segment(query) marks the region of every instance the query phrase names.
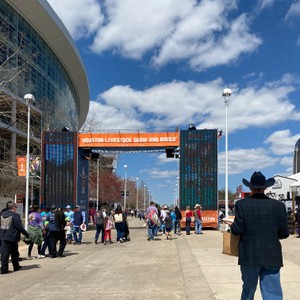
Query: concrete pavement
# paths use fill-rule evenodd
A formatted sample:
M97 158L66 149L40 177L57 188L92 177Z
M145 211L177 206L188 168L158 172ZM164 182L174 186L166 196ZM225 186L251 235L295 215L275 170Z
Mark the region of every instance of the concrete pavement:
M83 243L79 245L66 245L66 257L53 259L48 258L22 261L20 263L23 267L21 271L0 275L0 299L65 299L69 298L86 299L162 299L187 299L192 300L201 299L205 300L212 299L226 300L239 299L242 285L237 258L222 254L222 233L214 230L205 230L203 235L185 235L185 233L171 241L165 240L165 236L161 235L153 241L147 241L147 230L142 227L143 222L137 219L129 219L131 241L122 244L114 243L110 245L94 244L94 229L83 233ZM282 283L285 300L298 299L300 290L300 259L298 253L300 244L300 240L292 236L286 240L282 241L285 265L281 272ZM27 246L20 246L21 257L26 257L27 251ZM255 300L262 299L258 288L256 293ZM113 241L117 235L113 229ZM36 254L35 246L32 255Z

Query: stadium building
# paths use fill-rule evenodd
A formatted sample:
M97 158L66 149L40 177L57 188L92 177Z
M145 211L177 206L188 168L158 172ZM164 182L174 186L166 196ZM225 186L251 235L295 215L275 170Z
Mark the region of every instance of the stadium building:
M59 131L66 126L73 132L77 132L85 121L89 108L89 88L86 73L79 54L70 35L47 1L39 0L0 0L0 184L0 196L9 197L20 192L24 192L25 178L17 179L17 169L16 158L20 155L26 156L28 104L31 110L30 127L30 151L33 156L41 154L41 131ZM27 94L33 94L35 102L26 102L23 97ZM16 182L15 186L11 186L12 182Z

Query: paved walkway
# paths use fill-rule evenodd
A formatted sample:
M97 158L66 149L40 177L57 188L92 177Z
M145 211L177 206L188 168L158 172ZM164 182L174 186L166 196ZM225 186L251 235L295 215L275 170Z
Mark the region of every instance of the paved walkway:
M27 300L44 299L130 299L135 300L172 299L206 300L210 299L229 300L239 299L241 291L241 281L237 258L221 254L222 250L222 234L214 230L206 230L203 235L182 235L170 241L161 235L154 241L146 241L146 229L142 227L142 221L135 219L129 219L130 227L131 241L123 244L114 243L110 245L94 244L94 230L88 231L83 234L83 245L68 245L66 249L66 257L53 259L47 258L21 261L22 271L0 275L1 299L18 299ZM300 259L299 254L300 240L292 236L289 239L282 241L285 259L285 266L282 270L282 282L285 300L299 299L300 285ZM27 246L20 246L21 257L26 257ZM258 288L255 299L262 299ZM113 237L115 240L115 233L113 229Z

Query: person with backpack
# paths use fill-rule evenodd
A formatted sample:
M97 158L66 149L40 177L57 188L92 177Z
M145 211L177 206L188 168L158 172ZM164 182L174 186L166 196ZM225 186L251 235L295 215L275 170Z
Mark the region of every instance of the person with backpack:
M171 236L172 226L173 222L169 212L167 212L166 215L164 222L166 231L166 239L168 239L172 240L172 234Z
M182 218L182 216L181 212L178 207L179 206L175 206L175 207L174 211L176 216L176 220L174 222L174 235L180 235L181 228L180 226L180 222Z
M19 270L22 268L19 264L19 260L18 243L20 239L20 235L21 233L30 239L29 233L25 229L22 224L21 218L17 212L17 204L11 202L7 202L6 210L2 211L1 215L0 238L2 242L1 253L1 274L5 274L9 273L8 267L9 257L10 255L14 271L14 272Z
M50 252L51 258L62 257L66 256L63 253L64 249L66 245L66 242L64 230L66 224L64 212L59 209L57 209L56 205L52 205L50 213L47 217L48 225L49 236L50 242ZM57 252L57 243L59 240L59 249Z
M168 212L169 212L168 209L167 205L163 205L160 216L161 224L161 230L159 231L162 231L164 235L166 234L165 225L164 220L165 222L165 218Z
M152 201L151 201L149 206L146 211L147 218L148 232L148 241L153 240L156 232L156 228L159 221L158 212L154 202Z

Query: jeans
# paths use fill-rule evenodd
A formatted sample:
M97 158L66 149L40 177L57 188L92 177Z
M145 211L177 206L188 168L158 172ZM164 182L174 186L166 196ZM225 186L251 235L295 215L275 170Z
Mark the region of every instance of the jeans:
M41 249L41 253L39 254L45 255L45 252L47 248L48 248L49 255L51 251L50 250L50 242L49 233L47 233L47 234L44 238L44 242Z
M73 232L74 242L77 243L81 243L82 237L82 230L79 225L77 228L77 226L73 226ZM78 232L78 237L77 235Z
M190 234L190 228L191 222L191 218L186 218L186 234Z
M154 236L158 236L159 227L157 225L153 226L155 227L154 232Z
M102 244L104 241L104 224L96 224L96 230L95 237L95 241L99 241L98 240L100 233L101 232L102 232L101 239Z
M202 221L199 219L195 219L195 233L197 234L201 234L202 226Z
M280 268L275 268L271 269L241 265L240 267L242 276L243 284L243 288L241 298L241 300L253 300L257 285L258 279L260 279L260 287L263 300L283 300L283 295L280 280Z
M174 234L178 233L179 235L180 231L180 220L175 220L174 223Z
M118 241L124 237L124 226L123 222L118 222L120 223L115 223L115 227L117 232L117 241Z
M148 224L148 238L150 238L150 240L153 240L156 232L157 225L149 226Z

